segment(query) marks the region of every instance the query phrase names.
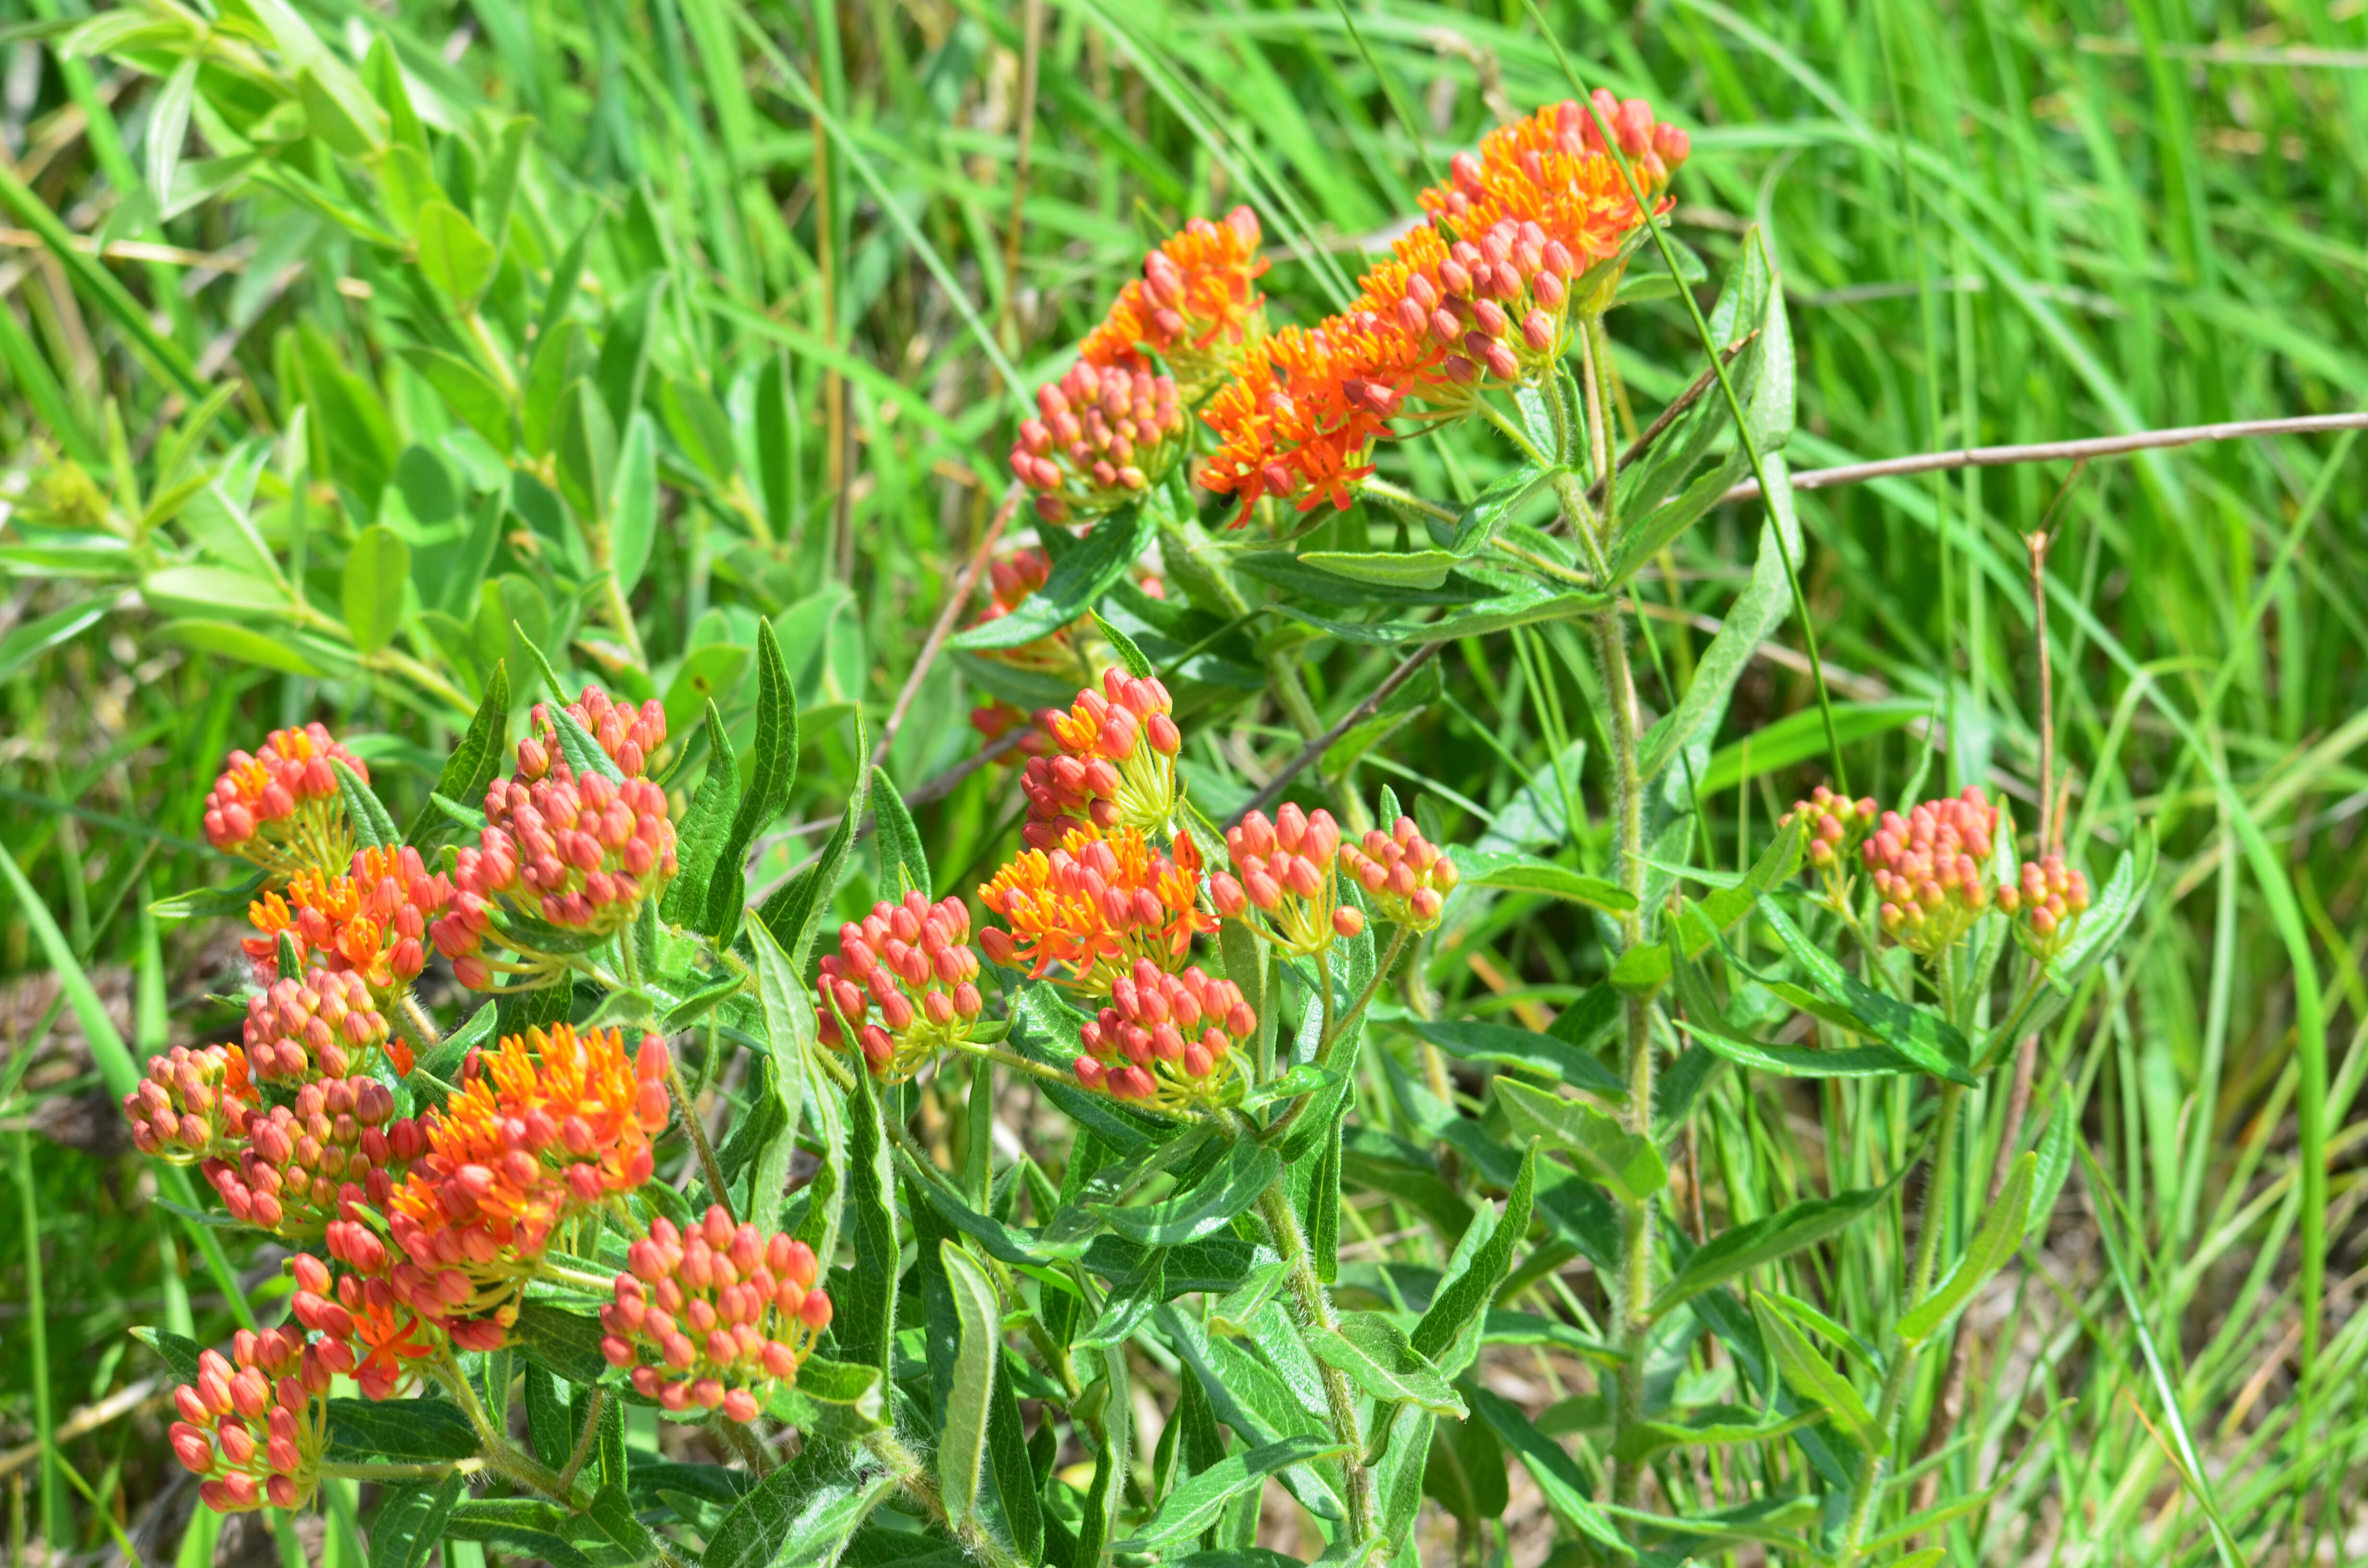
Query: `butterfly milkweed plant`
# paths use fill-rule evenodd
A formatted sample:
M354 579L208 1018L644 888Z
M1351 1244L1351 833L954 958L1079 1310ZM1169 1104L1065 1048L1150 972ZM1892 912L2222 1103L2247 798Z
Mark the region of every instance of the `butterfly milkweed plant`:
M1361 248L1306 234L1286 192L1178 211L1081 338L931 402L932 344L1020 341L937 273L900 381L850 359L837 323L734 303L726 278L774 266L822 292L881 287L864 253L821 277L789 223L873 222L939 255L873 181L896 149L846 133L799 66L758 65L814 119L815 214L718 187L696 239L655 221L666 168L590 199L519 119L472 104L434 46L394 48L362 8L323 32L274 0L194 9L154 0L42 34L76 73L122 69L206 155L150 132L151 222L247 202L267 212L241 290L308 255L330 307L373 312L376 358L291 324L244 381L133 304L125 331L176 399L147 428L76 415L14 517L59 571L137 587L178 643L276 698L189 712L205 751L173 788L221 870L149 911L217 953L207 1021L98 1057L192 1281L222 1291L228 1339L135 1328L198 1505L278 1528L317 1517L376 1568L511 1557L579 1568L914 1562L1195 1564L1490 1561L1512 1495L1533 1497L1556 1563L1908 1563L2009 1484L2055 1409L1961 1433L1963 1355L1991 1368L2009 1325L1965 1311L2049 1222L2078 1136L2067 1101L2015 1110L1995 1172L1970 1131L2004 1106L2021 1047L2085 995L2148 894L2150 837L2084 866L2054 802L1913 769L1857 794L1821 684L1774 746L1804 797L1716 807L1753 768L1711 748L1754 653L1808 611L1783 449L1794 433L1795 352L1770 244L1745 228L1719 280L1669 232L1693 151L1685 119L1602 90L1509 108ZM1517 687L1543 717L1548 756L1486 805L1426 784L1418 716L1454 708L1471 746L1541 753L1464 706ZM1681 679L1660 603L1680 537L1716 512L1744 560ZM851 582L850 483L949 538L946 569ZM1887 1131L1773 1201L1737 1176L1810 1108L1844 1142L1882 1106ZM915 471L858 480L872 428L924 420L968 488L933 512ZM1641 301L1691 345L1682 375L1638 379L1619 337ZM736 70L733 23L686 2L707 69ZM875 646L868 592L910 607L910 647ZM706 347L748 331L763 352L711 374ZM839 488L804 493L811 443Z

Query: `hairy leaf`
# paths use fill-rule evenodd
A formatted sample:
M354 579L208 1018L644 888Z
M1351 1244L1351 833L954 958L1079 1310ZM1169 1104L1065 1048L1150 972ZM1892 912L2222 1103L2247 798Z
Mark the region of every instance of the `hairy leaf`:
M1715 1235L1693 1253L1664 1286L1652 1303L1651 1315L1656 1318L1714 1285L1840 1233L1873 1207L1884 1197L1884 1187L1848 1190L1830 1199L1807 1199Z

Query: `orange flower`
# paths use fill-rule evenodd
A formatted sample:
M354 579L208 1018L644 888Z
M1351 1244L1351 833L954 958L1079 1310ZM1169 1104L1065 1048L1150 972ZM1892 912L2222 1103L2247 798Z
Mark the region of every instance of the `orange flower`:
M652 1137L666 1127L667 1048L652 1033L630 1057L617 1029L578 1031L562 1024L503 1040L491 1056L472 1055L459 1092L428 1119L427 1152L394 1194L388 1218L390 1236L407 1259L395 1265L391 1278L397 1294L470 1349L495 1348L516 1315L518 1296L559 1223L648 1180L653 1167Z
M1103 672L1102 690L1084 689L1069 710L1047 710L1042 721L1061 748L1060 755L1030 760L1022 773L1021 787L1030 805L1022 837L1031 847L1049 850L1060 845L1068 830L1085 819L1103 827L1129 826L1146 831L1165 831L1181 796L1174 766L1182 737L1173 719L1171 696L1157 678L1135 678L1114 665Z
M304 960L330 971L359 973L381 1006L391 1004L424 969L427 925L450 903L453 884L444 873L429 874L417 850L407 846L393 849L367 846L354 854L347 875L327 875L309 868L293 875L285 899L274 892L249 904L250 920L259 935L241 941L263 984L277 977L277 940L283 930L293 937Z
M352 851L352 833L345 816L333 762L342 762L367 784L368 766L336 742L324 725L316 723L272 732L258 753L233 750L205 804L204 824L209 841L219 850L245 858L278 876L288 876L305 868L323 869L343 865Z
M817 1288L819 1263L808 1244L779 1232L767 1236L753 1223L734 1224L724 1209L712 1205L703 1218L680 1231L663 1214L653 1219L648 1236L628 1247L628 1270L615 1277L612 1301L600 1309L603 1355L612 1366L629 1369L634 1391L673 1412L701 1405L742 1423L754 1421L773 1391L783 1381L791 1383L834 1315L828 1292Z
M1073 828L1053 850L1024 850L978 890L982 903L1009 923L1009 931L989 926L980 933L980 945L998 965L1026 967L1031 978L1045 978L1057 963L1068 971L1057 983L1102 994L1141 958L1169 972L1182 965L1193 934L1214 931L1216 923L1195 906L1200 862L1189 836L1178 835L1173 860L1135 828L1121 826L1106 830L1090 824Z
M1105 320L1081 344L1080 359L1099 367L1127 369L1152 369L1143 351L1147 348L1164 359L1184 403L1196 403L1230 370L1236 353L1263 335L1262 298L1252 286L1269 266L1258 253L1261 234L1256 215L1243 205L1217 224L1196 217L1145 257L1143 278L1125 286Z
M1174 381L1144 368L1103 367L1083 358L1057 381L1038 389L1039 417L1022 421L1008 459L1014 476L1036 494L1035 509L1042 521L1053 524L1087 524L1131 502L1162 481L1184 449L1185 421Z

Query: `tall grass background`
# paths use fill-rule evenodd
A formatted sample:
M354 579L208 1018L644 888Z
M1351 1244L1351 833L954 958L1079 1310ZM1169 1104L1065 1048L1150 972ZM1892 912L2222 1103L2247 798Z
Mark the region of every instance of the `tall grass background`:
M1924 1464L1942 1496L1976 1493L2029 1449L1998 1496L1934 1537L1953 1562L2333 1562L2367 1559L2362 1111L2368 636L2368 472L2349 435L2226 443L2095 464L1974 471L1804 494L1807 598L1861 791L1978 782L2036 815L2039 634L2024 536L2044 527L2055 715L2074 853L2097 871L2151 822L2167 854L2152 906L2102 985L2042 1041L2032 1115L2068 1106L2095 1160L2068 1184L2046 1236L1982 1297L1964 1426ZM710 601L776 604L838 580L855 590L825 663L832 710L801 781L800 821L832 810L847 786L854 704L882 716L998 500L1015 387L1050 373L1165 224L1248 200L1266 221L1280 314L1327 309L1456 147L1568 88L1527 6L1068 0L742 5L736 0L320 0L303 9L333 36L382 28L447 97L536 116L541 199L576 213L605 203L620 244L671 267L717 373L786 354L800 403L790 471L805 526L769 585L739 557L672 539L653 569L645 637L663 657ZM2204 5L1663 0L1544 7L1580 70L1694 131L1673 224L1717 273L1756 223L1782 269L1800 356L1795 469L1924 450L2362 407L2368 394L2368 25L2356 0ZM0 1443L14 1551L201 1563L215 1548L164 1447L160 1366L123 1332L144 1322L219 1338L244 1310L116 1133L92 1051L111 1028L138 1054L228 1025L222 933L159 930L150 898L221 876L198 846L198 800L227 747L328 703L389 736L373 765L407 778L450 720L159 642L135 598L59 633L77 585L16 562L0 586L1 971ZM9 168L77 232L153 247L108 263L191 362L253 379L236 416L261 431L286 416L272 344L300 321L370 354L374 305L339 292L344 243L284 211L211 207L160 227L140 174L157 84L11 33L0 110ZM1449 653L1444 696L1362 765L1364 785L1429 795L1465 839L1560 758L1597 800L1588 664L1574 638L1525 632ZM113 396L135 444L152 437L171 390L127 352L121 325L17 232L0 236L0 453L20 486ZM1890 1173L1913 1133L1904 1088L1782 1094L1765 1086L1718 1104L1700 1158L1736 1218ZM1746 676L1706 784L1710 854L1728 867L1826 765L1796 624ZM1600 969L1584 929L1507 904L1434 971L1454 1008L1534 1021ZM1669 697L1749 567L1757 506L1718 510L1669 554L1645 591ZM979 865L1008 846L1006 787L980 773L923 814L937 865ZM1615 319L1622 377L1656 401L1691 375L1684 316L1664 301ZM909 788L963 754L965 697L945 670L926 682L891 769ZM1814 1286L1844 1321L1876 1323L1896 1263L1869 1240ZM1495 1541L1526 1568L1543 1551L1535 1497L1518 1492ZM1383 667L1335 653L1308 676L1337 712ZM1969 1221L2007 1115L1993 1096L1965 1152ZM1539 1403L1570 1372L1541 1358L1491 1370ZM347 1504L324 1535L278 1547L359 1561ZM1360 1193L1349 1228L1387 1252L1388 1199ZM1245 720L1237 756L1288 756L1297 737ZM1415 455L1412 477L1452 495L1473 464ZM0 0L0 28L66 15L74 0ZM1707 1473L1704 1496L1739 1497L1748 1477Z

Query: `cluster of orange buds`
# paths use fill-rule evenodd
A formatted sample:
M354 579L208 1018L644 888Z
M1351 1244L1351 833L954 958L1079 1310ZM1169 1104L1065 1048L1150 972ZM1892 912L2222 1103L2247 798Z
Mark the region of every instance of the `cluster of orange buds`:
M1338 854L1345 870L1360 885L1382 917L1416 932L1431 930L1439 923L1446 896L1456 885L1460 876L1452 860L1421 835L1413 819L1401 814L1388 832L1376 828L1365 832L1360 844L1343 844Z
M643 898L660 893L677 869L676 833L665 790L649 779L629 777L620 784L596 773L578 778L564 761L551 764L529 782L495 780L484 798L487 821L477 846L458 852L451 911L428 928L437 949L453 960L456 978L471 989L492 989L495 965L482 954L499 898L554 926L605 937L630 923ZM533 949L507 928L497 935L524 954ZM612 728L624 710L616 709L606 721ZM629 737L621 745L630 754L638 744ZM547 964L500 967L531 970Z
M613 1302L601 1308L602 1352L611 1365L630 1371L634 1391L672 1412L700 1406L744 1423L754 1420L780 1382L791 1383L833 1315L831 1299L816 1286L818 1262L809 1245L780 1233L766 1236L752 1222L734 1225L726 1210L717 1205L683 1232L662 1215L653 1219L648 1235L627 1249L628 1269L615 1280Z
M366 1398L381 1401L407 1391L425 1362L444 1352L449 1341L434 1317L423 1317L405 1294L398 1294L393 1273L397 1260L371 1224L358 1217L343 1217L330 1221L324 1234L329 1255L348 1270L336 1279L336 1303L346 1315L334 1321L350 1327L341 1337L356 1350L355 1378ZM295 1303L299 1321L315 1327L301 1290Z
M233 749L207 799L203 820L208 840L217 850L245 858L277 876L344 864L354 847L332 762L342 762L367 784L368 767L317 722L273 732L257 753Z
M1045 722L1061 748L1060 755L1030 760L1019 780L1029 806L1022 838L1033 848L1053 849L1083 820L1103 828L1132 827L1147 832L1167 832L1179 798L1175 763L1182 735L1172 716L1173 699L1159 679L1134 677L1114 665L1104 672L1101 691L1083 689L1069 710L1049 712Z
M1039 417L1022 421L1008 459L1015 477L1035 494L1035 512L1046 524L1087 524L1136 498L1164 478L1184 449L1185 420L1175 382L1144 368L1104 367L1081 359L1057 381L1038 389Z
M564 711L589 733L627 779L641 777L647 760L665 742L667 731L663 705L654 697L638 708L613 702L602 689L587 684L579 700L566 705ZM540 779L560 762L557 727L545 704L538 703L529 711L529 733L518 744L518 776L529 781Z
M382 1210L393 1196L394 1185L426 1150L426 1138L416 1119L396 1118L393 1093L373 1078L339 1078L305 1083L290 1106L276 1106L247 1118L245 1147L235 1160L210 1162L204 1172L233 1216L292 1241L320 1236L351 1201Z
M309 1343L302 1326L282 1326L258 1331L242 1329L234 1335L231 1358L211 1348L201 1353L196 1381L175 1390L178 1418L170 1428L170 1442L180 1463L200 1479L199 1498L217 1512L231 1513L268 1506L291 1510L303 1506L315 1489L325 1437L325 1397L334 1375L353 1369L352 1352L336 1338Z
M1196 964L1172 975L1145 960L1112 982L1110 1000L1079 1032L1087 1053L1074 1060L1076 1074L1084 1086L1159 1110L1220 1105L1237 1095L1244 1080L1237 1048L1256 1031L1258 1020L1238 986L1229 980L1211 979Z
M1363 929L1363 915L1356 906L1339 901L1335 870L1340 849L1340 831L1324 808L1306 814L1295 802L1285 802L1271 821L1255 810L1225 833L1233 873L1219 872L1211 878L1212 899L1221 917L1243 920L1256 935L1293 955L1311 955L1327 949L1336 937L1353 937Z
M1467 415L1485 387L1536 381L1565 349L1572 310L1595 314L1610 304L1612 276L1594 297L1579 301L1577 286L1594 266L1616 256L1644 216L1580 104L1566 102L1489 134L1477 153L1457 155L1450 183L1420 193L1430 220L1395 241L1392 258L1368 273L1350 309L1306 329L1279 332L1247 356L1204 416L1220 441L1199 483L1240 501L1237 526L1258 500L1272 495L1305 511L1326 501L1345 509L1354 486L1372 472L1371 449L1402 414L1433 420ZM1652 197L1689 150L1683 131L1656 123L1643 100L1610 104L1616 134Z
M1977 787L1968 785L1959 797L1918 803L1904 820L1896 812L1884 812L1876 832L1861 848L1881 901L1880 920L1884 932L1922 957L1933 959L1960 938L1989 909L1994 893L1986 873L1999 813Z
M1218 222L1196 217L1145 256L1143 278L1126 284L1107 316L1081 344L1080 359L1106 369L1147 369L1146 351L1163 361L1184 404L1195 404L1231 370L1238 354L1263 335L1262 298L1253 286L1269 267L1259 250L1262 236L1255 212L1241 205Z
M386 1212L388 1234L403 1257L391 1260L388 1277L395 1296L467 1350L498 1348L515 1317L524 1286L563 1221L647 1183L655 1165L651 1141L667 1124L669 1053L660 1037L647 1033L631 1056L619 1031L558 1026L503 1039L492 1053L472 1053L458 1091L427 1119L426 1149L395 1191Z
M1997 893L1998 905L2009 916L2016 918L2029 933L2030 943L2043 961L2053 958L2068 939L2075 925L2090 906L2089 881L2083 871L2066 867L2060 855L2051 854L2039 860L2023 862L2019 882L2001 885Z
M359 973L382 1006L416 978L425 967L427 927L450 905L453 892L452 879L440 872L431 874L416 848L405 846L395 848L367 846L356 852L345 875L328 875L308 869L291 878L286 899L272 892L249 905L250 921L258 934L241 942L261 978L274 971L278 937L284 931L299 944L299 954L330 971Z
M1804 855L1809 864L1822 871L1831 871L1874 829L1878 809L1872 796L1854 801L1820 783L1806 800L1797 800L1778 825L1782 829L1799 818L1804 824Z
M965 1040L985 1005L975 980L981 964L969 945L969 912L958 895L933 903L916 890L898 903L881 901L860 924L850 922L840 926L838 953L822 958L816 983L819 1037L827 1046L846 1047L844 1028L852 1030L869 1070L874 1076L895 1083L908 1078L924 1063Z
M247 1016L243 1026L243 1043L252 1075L260 1083L288 1083L365 1074L382 1052L399 1074L408 1074L414 1062L409 1044L393 1034L366 980L359 971L313 968L299 978L281 978L249 996Z
M227 1157L238 1152L259 1097L248 1076L245 1054L237 1045L219 1044L193 1049L178 1046L149 1059L146 1074L122 1102L135 1146L144 1154L184 1165Z
M1009 928L985 927L978 943L993 961L1091 994L1108 994L1111 983L1143 959L1171 971L1184 961L1193 935L1213 931L1216 924L1196 906L1200 860L1189 836L1178 835L1172 858L1135 827L1073 826L1053 849L1025 849L977 890L981 903L1006 921Z

